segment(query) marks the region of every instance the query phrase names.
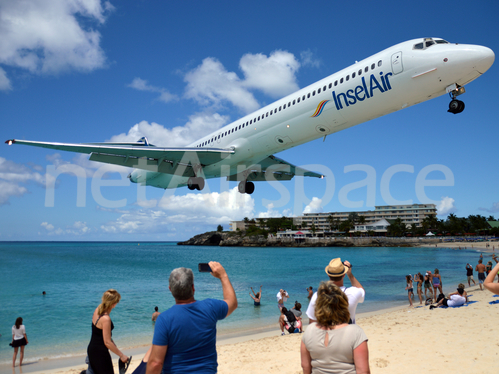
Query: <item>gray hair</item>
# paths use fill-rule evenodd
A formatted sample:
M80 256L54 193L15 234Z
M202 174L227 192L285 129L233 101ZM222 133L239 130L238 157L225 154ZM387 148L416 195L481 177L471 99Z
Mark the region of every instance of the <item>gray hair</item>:
M182 268L177 268L172 271L169 278L169 286L172 294L175 299L180 300L186 300L192 298L194 293L193 291L194 277L192 270L188 268L180 267Z

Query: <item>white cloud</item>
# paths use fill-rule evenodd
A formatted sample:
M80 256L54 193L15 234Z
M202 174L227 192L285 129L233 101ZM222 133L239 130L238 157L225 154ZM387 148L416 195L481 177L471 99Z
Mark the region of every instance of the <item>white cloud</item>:
M438 205L437 206L437 214L440 216L444 216L448 214L453 213L456 211L456 207L454 205L455 200L453 198L447 197L442 197L442 199Z
M80 236L91 232L91 229L87 227L86 222L76 221L72 225L68 225L64 228L56 228L51 224L47 222L41 222L41 226L47 230L43 233L39 232L38 235L59 236L63 236L61 235L70 236Z
M227 224L232 220L240 220L253 214L254 200L248 195L239 193L236 187L231 190L220 193L216 192L201 194L191 193L181 196L173 196L163 197L160 201L152 200L138 204L146 209L123 213L118 219L101 226L101 230L107 233L147 234L156 233L163 233L175 231L189 231L189 227L201 226L208 230L210 226L214 230L218 224Z
M41 225L43 227L48 231L50 231L54 230L54 226L53 225L46 222L42 222Z
M268 211L258 213L258 218L279 218L284 216L285 217L293 217L294 215L291 209L285 209L284 211L280 212L276 209L274 209L274 203L270 203L266 206L267 210Z
M205 58L200 65L186 74L184 79L187 83L185 96L197 101L202 105L219 107L225 101L232 103L235 106L247 113L254 111L260 106L254 97L243 85L236 73L227 71L223 65L216 58Z
M322 208L321 203L322 205L322 200L316 197L313 197L311 201L304 209L303 214L308 213L318 213L322 212Z
M153 86L148 84L147 81L137 77L127 86L141 91L146 91L150 92L159 93L158 100L166 103L171 101L178 100L178 98L176 95L172 94L165 89L160 87Z
M11 85L10 81L6 75L6 73L1 67L0 70L0 90L6 91L11 89Z
M23 184L34 182L40 185L45 185L45 176L33 170L27 166L15 163L4 158L0 157L0 205L7 204L9 201L10 197L15 196L19 197L29 192L28 190Z
M302 66L311 66L315 68L319 68L322 63L320 60L315 57L312 51L308 50L307 50L300 53L300 57Z
M104 24L107 13L113 10L113 6L107 1L103 3L99 0L52 0L48 1L30 0L1 0L0 5L0 63L10 66L25 69L32 73L55 73L72 69L88 71L103 67L105 63L105 56L100 46L101 34L92 27Z
M493 203L491 208L481 208L483 207L478 208L479 210L484 211L491 213L495 213L499 212L499 202L494 202L496 203Z
M168 129L154 122L150 123L143 121L133 126L128 132L113 136L109 141L116 142L132 142L136 141L145 135L151 144L163 147L179 147L188 145L201 137L214 131L225 125L228 121L228 117L216 113L212 114L208 113L198 113L189 117L189 121L183 126L179 126Z
M295 75L301 64L295 59L294 55L288 52L279 50L271 53L268 57L263 54L247 54L242 57L240 61L240 67L244 74L245 78L243 85L247 87L261 90L272 97L280 97L291 93L299 89Z

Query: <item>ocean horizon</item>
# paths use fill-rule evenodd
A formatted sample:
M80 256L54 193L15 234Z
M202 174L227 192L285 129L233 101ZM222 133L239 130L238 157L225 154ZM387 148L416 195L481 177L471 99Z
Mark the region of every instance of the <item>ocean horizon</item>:
M197 273L198 262L218 261L225 267L237 295L239 307L231 316L218 324L218 334L226 334L276 326L279 315L275 296L281 287L291 294L286 306L292 307L295 301L300 301L304 312L308 304L306 287L312 286L316 290L320 282L328 279L323 270L332 258L340 257L353 263L353 273L366 290L365 302L358 307L358 313L408 305L405 275L439 268L442 278L444 291L451 291L461 282L466 282L465 263L477 264L479 255L476 250L426 247L315 247L310 248L179 246L174 242L0 242L0 298L2 305L0 312L0 365L10 363L12 358L11 328L18 316L23 318L29 342L26 348L25 361L84 355L90 338L92 313L99 303L103 292L110 288L117 289L123 298L110 315L114 323L113 339L121 349L151 344L154 326L150 319L156 305L162 313L175 303L168 289L168 278L172 269L182 266L192 268L195 276L196 299L222 298L221 282L208 273ZM249 294L251 286L256 292L262 284L262 305L255 308ZM415 304L420 302L415 294Z

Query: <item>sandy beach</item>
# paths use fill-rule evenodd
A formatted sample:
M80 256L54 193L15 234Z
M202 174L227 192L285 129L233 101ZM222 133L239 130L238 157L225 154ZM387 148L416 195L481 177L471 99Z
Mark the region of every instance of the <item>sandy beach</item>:
M376 373L490 373L499 368L499 345L494 327L495 321L499 320L499 304L488 304L493 301L499 301L491 292L479 289L476 272L473 275L478 284L467 289L469 300L475 302L463 307L430 310L428 306L419 306L419 301L416 294L413 308L406 306L357 315L357 322L368 335L369 357L371 372ZM233 337L222 337L217 344L219 370L220 374L257 373L301 373L300 353L301 334L281 336L276 320L275 330L246 334ZM64 360L49 360L24 366L22 370L2 367L0 373L79 374L85 367L83 357ZM140 347L125 352L134 356L128 372L132 374L148 347ZM479 251L483 250L484 260L489 261L494 243L489 243L491 248L486 248L486 243L473 243L473 248ZM441 247L471 248L472 243L440 243ZM113 361L117 363L117 358L113 355ZM463 282L466 276L463 268Z

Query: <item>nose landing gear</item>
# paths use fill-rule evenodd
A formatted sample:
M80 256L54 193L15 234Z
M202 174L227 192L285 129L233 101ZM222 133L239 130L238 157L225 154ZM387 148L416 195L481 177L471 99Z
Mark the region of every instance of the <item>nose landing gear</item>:
M465 106L464 102L454 99L449 103L449 107L448 112L455 114L461 113L464 110Z
M464 102L461 101L456 99L456 97L464 93L465 93L465 88L456 84L454 84L446 88L446 90L452 98L451 102L449 103L449 107L448 112L455 114L461 113L464 110L465 106Z

